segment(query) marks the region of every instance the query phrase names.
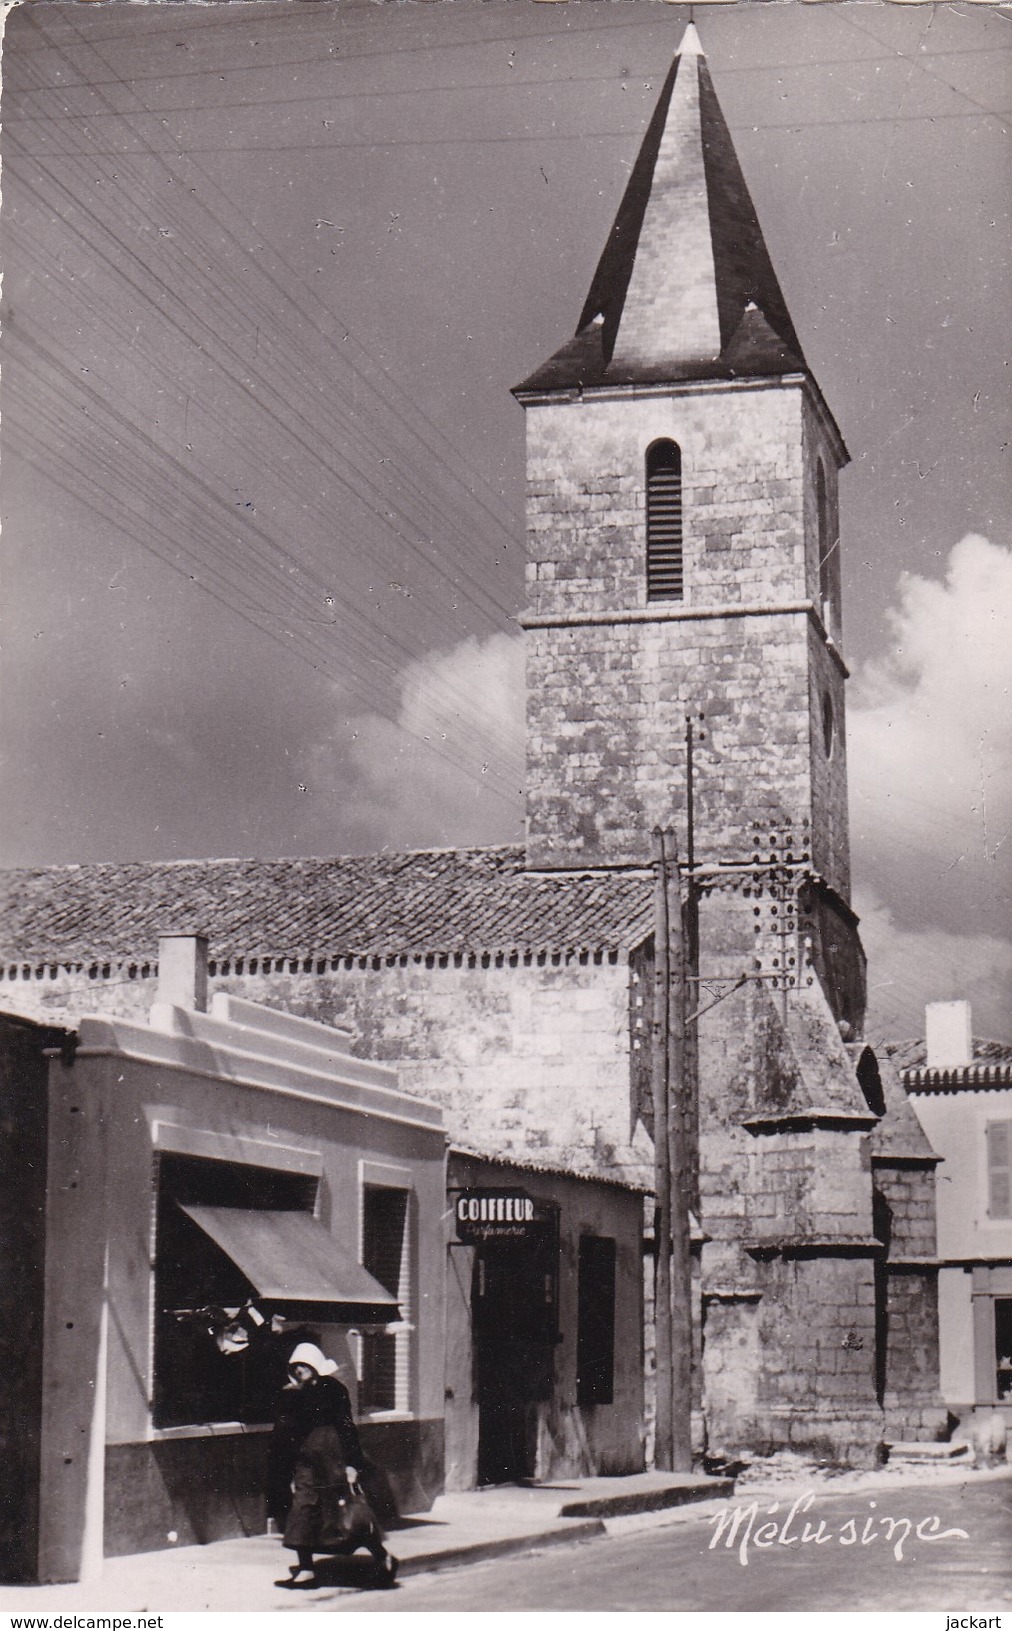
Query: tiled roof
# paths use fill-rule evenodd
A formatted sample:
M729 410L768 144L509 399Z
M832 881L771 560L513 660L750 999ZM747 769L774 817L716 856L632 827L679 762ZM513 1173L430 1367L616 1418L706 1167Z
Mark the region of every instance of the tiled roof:
M856 1066L865 1061L877 1080L886 1112L871 1134L869 1146L873 1158L922 1162L937 1160L935 1153L915 1114L896 1067L885 1055L883 1049L872 1049L863 1044L847 1045Z
M690 24L668 75L633 169L573 337L516 389L520 393L600 385L782 375L807 369L710 76L695 28Z
M458 1158L462 1161L482 1163L552 1176L562 1176L582 1181L598 1183L646 1195L653 1193L652 1187L638 1179L621 1177L609 1172L577 1171L570 1166L547 1160L541 1161L529 1156L500 1151L495 1153L460 1144L452 1143L448 1152L451 1160Z
M887 1057L898 1072L907 1090L1012 1086L1012 1042L974 1038L972 1045L972 1062L966 1065L928 1066L926 1041L922 1038L884 1043L876 1050Z
M514 951L620 951L641 943L651 931L651 886L646 872L580 873L527 873L521 846L483 849L426 851L322 859L177 861L97 864L0 872L0 962L8 964L156 958L159 934L206 933L211 959L276 955L292 957Z

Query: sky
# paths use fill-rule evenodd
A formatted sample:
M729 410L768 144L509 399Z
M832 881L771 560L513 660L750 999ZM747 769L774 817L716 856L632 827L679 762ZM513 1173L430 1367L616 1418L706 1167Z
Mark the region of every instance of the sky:
M523 807L523 413L509 391L570 335L689 8L656 0L451 0L423 3L47 4L12 10L3 43L2 648L0 655L0 866L224 855L313 855L519 840ZM1010 10L982 5L746 4L698 5L702 43L798 334L853 456L840 488L855 900L869 957L870 1026L878 1035L919 1035L925 1000L970 996L977 1033L1007 1036L1012 964L1009 702L1012 588L1007 465Z

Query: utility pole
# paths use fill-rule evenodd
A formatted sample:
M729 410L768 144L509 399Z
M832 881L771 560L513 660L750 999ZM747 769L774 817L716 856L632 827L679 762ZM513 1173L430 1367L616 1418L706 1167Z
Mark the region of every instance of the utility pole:
M687 1068L687 1018L689 1010L687 984L685 899L676 857L669 871L669 922L671 930L668 1015L670 1068L668 1130L670 1148L671 1306L672 1470L692 1471L691 1425L693 1328L690 1217L691 1177L694 1164L691 1151L691 1091Z
M689 1154L688 1192L690 1206L699 1214L699 1062L697 1016L689 1017L690 1009L698 1008L700 991L699 890L696 878L694 772L694 747L698 723L701 740L704 715L700 712L697 719L686 714L686 896L684 906L684 926L685 982L692 999L686 1010L685 1038L684 1096Z
M654 1316L655 1343L655 1464L660 1471L673 1469L672 1409L671 1208L672 1194L669 1133L670 1059L668 1014L670 990L669 970L671 931L669 912L667 834L660 828L653 829L654 894L653 903L655 968L652 1037L652 1084L655 1210L654 1236L655 1242Z
M655 1463L661 1470L691 1470L692 1321L690 1207L693 1162L691 1148L693 1121L687 1065L687 1003L686 912L677 858L671 833L656 828L653 835L655 952L653 1090L656 1211L655 1337L656 1349L656 1394Z

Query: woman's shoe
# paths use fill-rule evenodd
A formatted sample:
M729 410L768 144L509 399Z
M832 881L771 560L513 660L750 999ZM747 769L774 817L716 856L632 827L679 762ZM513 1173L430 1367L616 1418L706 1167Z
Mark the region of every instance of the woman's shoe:
M390 1589L395 1583L399 1566L399 1560L386 1551L378 1563L379 1575L378 1583L382 1589Z
M316 1584L315 1569L297 1564L289 1567L289 1577L285 1580L276 1581L276 1584L289 1589L310 1587Z

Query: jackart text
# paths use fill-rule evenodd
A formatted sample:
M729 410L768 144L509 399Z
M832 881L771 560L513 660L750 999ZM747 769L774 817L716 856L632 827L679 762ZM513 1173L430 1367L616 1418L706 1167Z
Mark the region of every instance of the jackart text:
M868 1501L869 1513L863 1517L851 1517L842 1522L819 1519L817 1523L805 1517L815 1502L815 1492L808 1492L795 1500L782 1521L770 1521L784 1509L785 1503L777 1502L761 1509L758 1502L723 1509L708 1520L715 1528L708 1547L714 1551L723 1539L726 1550L737 1548L740 1564L748 1565L750 1548L766 1550L776 1547L833 1544L864 1547L882 1543L889 1547L897 1561L903 1561L904 1547L912 1534L920 1542L956 1541L969 1539L968 1533L957 1527L942 1529L938 1515L927 1516L915 1524L910 1518L879 1514L875 1500Z

